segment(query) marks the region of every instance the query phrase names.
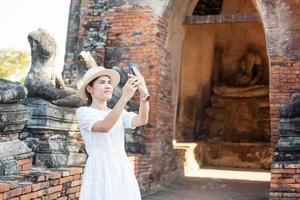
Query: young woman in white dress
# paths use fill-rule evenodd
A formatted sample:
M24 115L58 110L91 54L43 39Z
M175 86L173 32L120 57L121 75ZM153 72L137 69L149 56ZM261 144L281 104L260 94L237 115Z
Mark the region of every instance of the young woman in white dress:
M143 76L136 70L136 76L129 74L129 78L122 90L122 95L116 105L111 109L107 107L107 102L112 96L113 88L119 84L120 76L117 71L98 66L88 70L83 78L82 83L79 89L79 93L83 98L87 99L87 106L80 107L76 111L76 115L80 130L84 140L88 158L84 170L79 200L141 200L141 195L137 181L125 151L124 142L124 129L129 128L133 129L139 126L147 124L149 111L149 94ZM137 89L140 94L140 101L139 114L132 112L127 112L124 108L127 103L135 93Z

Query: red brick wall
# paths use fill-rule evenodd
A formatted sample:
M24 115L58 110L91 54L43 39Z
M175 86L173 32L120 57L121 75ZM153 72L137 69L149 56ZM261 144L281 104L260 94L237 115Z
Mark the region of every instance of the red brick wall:
M275 146L278 140L278 133L277 124L279 117L279 109L282 104L286 103L291 100L292 94L300 91L300 63L298 62L286 60L282 57L277 57L275 56L270 58L271 65L270 70L270 104L271 126L271 142L273 147Z
M272 173L271 178L271 182L270 187L271 185L270 194L270 199L273 200L278 199L282 200L299 199L300 197L300 168L300 164L292 164L290 165L285 165L285 168L272 169L271 172Z
M51 171L45 170L38 170L26 171L22 172L17 175L13 176L7 176L6 178L14 181L0 181L0 200L4 200L8 199L13 200L28 200L33 199L37 200L46 199L56 199L61 200L74 199L78 199L79 195L83 169L82 167L71 167L73 168L68 168L52 169Z
M107 67L111 67L116 64L122 67L126 66L130 63L137 63L140 67L140 71L144 74L147 85L151 95L150 107L150 115L149 122L153 127L147 129L145 135L147 148L149 155L139 155L137 159L137 163L136 173L142 190L151 190L156 188L165 183L175 179L181 174L182 167L175 159L176 156L172 146L173 132L172 128L174 108L171 104L171 90L172 86L171 71L169 64L167 60L164 45L167 34L166 31L167 24L165 20L161 18L156 18L152 17L152 12L148 7L133 6L124 8L116 8L108 11L106 16L111 26L109 30L108 39L106 49L106 59ZM118 50L122 52L115 57L110 53ZM175 164L177 168L169 168Z
M24 171L31 170L32 169L32 165L33 159L31 158L25 158L27 159L22 159L17 161L18 169L19 173L20 171Z
M278 141L278 131L277 127L279 118L279 109L281 105L286 103L291 100L292 94L300 90L300 61L291 61L279 56L272 56L270 62L271 60L270 77L270 99L271 129L271 134L272 146L274 147ZM278 163L274 162L272 166L271 172L270 195L270 199L300 199L300 164Z

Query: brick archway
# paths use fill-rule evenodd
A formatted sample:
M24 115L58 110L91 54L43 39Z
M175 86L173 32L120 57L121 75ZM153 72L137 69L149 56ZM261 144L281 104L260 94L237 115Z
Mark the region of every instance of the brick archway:
M173 12L168 22L168 35L166 43L166 49L168 53L173 77L172 92L172 99L174 103L175 111L174 116L173 129L177 134L173 137L180 140L185 140L181 133L178 134L178 130L185 133L189 132L187 137L189 141L195 140L193 134L197 128L195 126L195 113L205 113L204 108L195 109L196 105L204 102L208 105L212 87L213 71L215 67L216 47L223 46L224 49L224 44L218 44L218 39L215 26L220 26L219 31L224 31L228 36L223 36L222 41L228 37L232 37L230 33L226 32L226 24L230 23L239 28L234 32L238 32L241 28L240 35L247 34L248 41L244 42L243 39L231 39L226 43L237 43L232 45L235 50L234 56L227 53L228 58L222 59L229 65L233 65L245 53L249 43L263 56L264 62L266 81L265 85L268 85L269 61L266 49L266 43L264 31L259 18L255 12L257 12L249 0L248 6L242 7L243 11L237 11L237 5L224 0L225 5L222 16L215 15L224 25L212 25L213 21L206 21L205 16L198 18L205 21L197 25L184 25L185 21L190 19L186 16L190 16L195 12L195 8L201 7L198 3L203 1L196 1L185 3L175 1L172 11ZM264 137L268 138L264 148L269 149L270 132L269 120L266 125L268 130ZM234 15L233 21L222 21L221 18L236 12L242 13L239 15ZM247 29L247 25L240 25L240 20L244 20L245 24L250 23L249 27L254 27L252 31ZM187 116L181 117L182 113L186 113ZM268 97L266 97L266 104L268 104ZM243 45L236 44L245 42ZM265 110L267 116L269 111ZM179 95L186 95L183 98ZM204 74L198 76L197 73ZM194 118L191 120L184 118ZM258 34L259 37L253 36ZM185 80L184 87L182 85ZM181 98L181 102L177 101ZM261 142L259 138L257 142ZM216 7L214 10L218 10ZM269 154L270 158L270 149Z

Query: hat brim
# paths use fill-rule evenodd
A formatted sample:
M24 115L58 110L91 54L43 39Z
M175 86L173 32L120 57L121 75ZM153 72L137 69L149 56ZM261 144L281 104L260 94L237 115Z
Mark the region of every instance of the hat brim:
M90 82L96 78L100 77L101 76L106 76L110 77L112 86L115 87L119 84L120 80L120 76L118 72L114 70L110 69L106 69L95 73L92 77L91 75L88 80L84 80L84 82L80 84L79 88L78 93L81 98L86 100L87 98L85 91L86 87Z

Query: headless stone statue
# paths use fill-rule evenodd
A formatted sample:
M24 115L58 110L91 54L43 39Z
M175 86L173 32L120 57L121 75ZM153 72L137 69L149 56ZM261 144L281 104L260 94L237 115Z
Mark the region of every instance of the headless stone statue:
M8 81L9 80L0 79L0 103L12 103L19 102L20 100L25 98L27 94L27 89L20 84L20 83Z
M86 51L82 51L77 57L77 61L76 66L77 64L77 70L72 74L73 78L73 79L69 86L77 91L79 89L78 86L84 75L87 70L93 67L97 66L97 64L96 62L90 53L91 52ZM76 94L68 96L62 99L60 99L53 101L54 104L62 106L67 106L72 105L76 107L81 106L85 104L85 102L84 100L80 98L80 97L76 92Z
M262 77L262 73L263 71L261 58L259 54L253 51L248 51L240 65L240 70L236 76L232 78L230 83L228 84L231 86L251 86L257 84L258 82Z
M245 97L264 96L268 95L268 87L264 85L259 85L260 80L261 81L263 73L262 62L261 58L259 54L253 51L248 51L241 63L240 68L238 73L228 81L225 81L225 83L222 83L217 86L213 87L213 92L219 96L230 97Z
M280 116L283 118L289 118L300 117L300 93L295 93L292 95L292 99L291 102L289 102L283 105L280 109Z
M28 40L30 44L31 48L31 65L30 70L25 80L25 85L28 90L28 97L39 97L43 99L50 100L54 100L66 97L66 96L77 93L76 91L66 87L60 75L55 72L55 62L56 50L57 46L55 41L46 31L42 29L38 29L37 31L32 31L28 36Z
M82 51L77 58L78 61L87 69L89 69L93 67L97 66L97 64L93 57L91 56L90 52L86 51Z
M32 62L31 65L30 70L25 80L25 85L28 90L28 97L38 97L50 101L54 104L61 106L72 107L77 107L83 104L83 101L76 95L77 91L75 88L67 87L64 82L62 78L61 74L55 73L55 62L56 50L57 46L55 41L46 31L42 29L38 29L37 31L32 31L28 36L28 40L30 44L31 48L31 58Z
M90 53L91 52L86 51L82 51L76 58L75 68L76 69L72 70L72 80L70 84L69 85L70 87L75 89L78 90L78 85L82 79L87 70L93 67L97 66L97 64L96 62Z

